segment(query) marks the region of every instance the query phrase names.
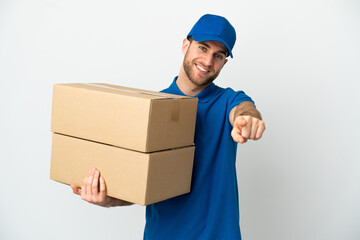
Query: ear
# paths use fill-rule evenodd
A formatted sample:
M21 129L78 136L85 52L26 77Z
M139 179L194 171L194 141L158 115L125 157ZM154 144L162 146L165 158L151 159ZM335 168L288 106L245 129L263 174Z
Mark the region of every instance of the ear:
M190 41L189 40L185 38L183 41L182 47L182 51L184 55L185 55L187 51L189 46L190 46Z

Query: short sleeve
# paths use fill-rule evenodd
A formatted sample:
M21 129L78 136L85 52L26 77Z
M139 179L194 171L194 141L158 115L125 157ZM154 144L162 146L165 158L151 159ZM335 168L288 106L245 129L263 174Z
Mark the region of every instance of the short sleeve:
M227 107L227 116L229 116L231 110L235 107L241 103L245 101L249 101L253 103L255 106L255 102L247 95L246 95L244 91L234 91L233 89L229 88L227 88L226 91L227 91L229 95Z

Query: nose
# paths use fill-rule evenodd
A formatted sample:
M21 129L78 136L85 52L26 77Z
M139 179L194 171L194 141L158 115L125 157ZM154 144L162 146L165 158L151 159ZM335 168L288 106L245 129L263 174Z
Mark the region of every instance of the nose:
M204 57L205 63L208 67L211 66L213 66L214 60L214 56L211 54L206 54Z

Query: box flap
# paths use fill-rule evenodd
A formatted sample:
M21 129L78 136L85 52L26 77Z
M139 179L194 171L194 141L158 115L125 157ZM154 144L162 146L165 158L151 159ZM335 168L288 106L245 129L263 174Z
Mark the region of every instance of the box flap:
M54 84L57 85L61 85L80 88L91 90L94 90L104 92L108 92L114 94L124 95L129 96L133 96L138 98L153 99L167 99L176 98L174 99L183 98L190 98L192 97L171 94L158 92L154 91L140 89L134 88L125 87L114 85L102 83L68 83L66 84Z

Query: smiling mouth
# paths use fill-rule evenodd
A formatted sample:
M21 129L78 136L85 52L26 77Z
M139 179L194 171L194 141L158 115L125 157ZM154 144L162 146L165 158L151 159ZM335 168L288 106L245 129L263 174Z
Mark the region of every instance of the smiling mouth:
M210 71L204 68L197 64L195 64L196 66L201 72L206 73L210 72Z

